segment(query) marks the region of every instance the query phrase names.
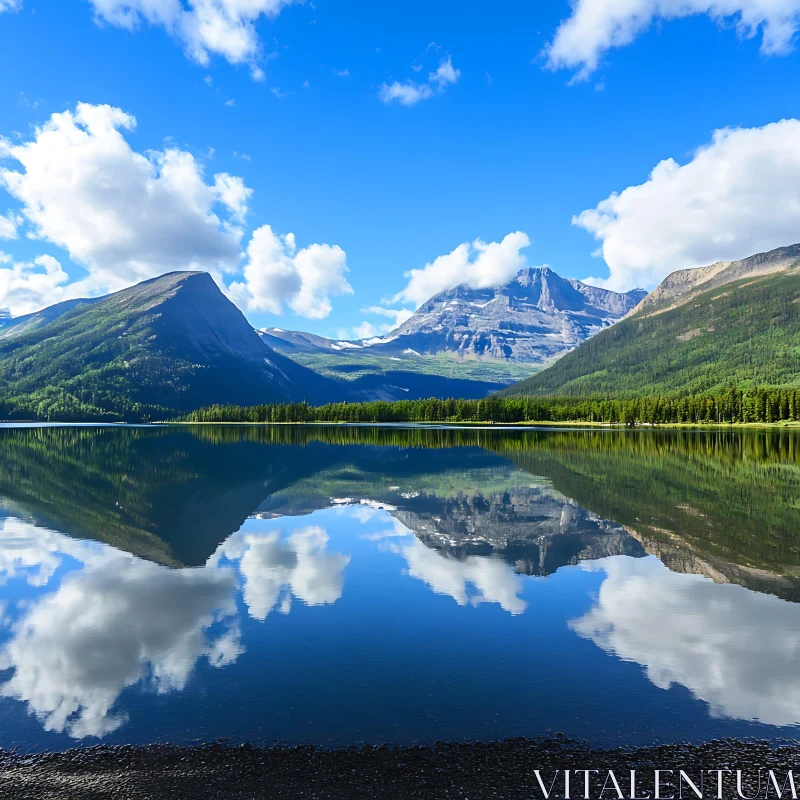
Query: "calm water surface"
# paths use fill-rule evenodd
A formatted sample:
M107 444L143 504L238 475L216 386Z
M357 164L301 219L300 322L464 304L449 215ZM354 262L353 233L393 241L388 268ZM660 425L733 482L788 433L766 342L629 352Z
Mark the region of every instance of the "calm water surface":
M476 739L560 732L604 745L704 739L721 736L798 737L800 720L800 438L790 433L642 431L482 431L352 428L224 428L5 428L0 433L0 745L38 751L95 743L197 742L226 736L236 741L334 744Z

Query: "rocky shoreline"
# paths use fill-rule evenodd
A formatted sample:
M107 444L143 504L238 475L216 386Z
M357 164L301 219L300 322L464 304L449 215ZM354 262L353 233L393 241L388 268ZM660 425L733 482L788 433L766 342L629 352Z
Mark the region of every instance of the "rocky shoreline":
M630 769L638 770L638 797L653 797L653 769L682 769L692 776L703 770L742 770L744 796L756 797L758 769L795 773L800 791L800 741L786 741L778 744L752 740L720 740L698 745L678 744L629 749L600 750L558 736L550 739L514 739L485 743L440 743L430 746L366 746L328 750L311 746L233 746L220 742L189 748L166 745L98 747L32 755L0 751L0 798L10 800L96 800L108 798L131 800L173 799L252 800L259 798L311 798L323 800L390 798L421 800L537 799L544 796L533 771L539 769L549 783L556 770L594 770L590 797L598 797L608 770L627 781ZM738 797L735 778L725 788L722 797ZM572 798L583 797L583 777L573 784ZM549 797L564 798L563 785L557 784ZM717 797L716 784L706 786L706 797ZM619 796L610 788L602 796L607 799ZM629 786L622 784L626 798Z

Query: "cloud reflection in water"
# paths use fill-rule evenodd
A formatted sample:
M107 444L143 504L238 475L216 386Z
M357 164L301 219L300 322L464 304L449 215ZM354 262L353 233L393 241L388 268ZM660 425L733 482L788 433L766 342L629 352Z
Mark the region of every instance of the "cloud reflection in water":
M581 565L586 570L603 570L607 576L599 591L596 604L586 615L569 623L574 632L624 660L641 664L650 682L665 690L677 683L689 689L693 696L709 704L712 715L782 726L800 724L800 605L754 592L737 585L719 585L702 576L673 573L655 558L639 559L615 557Z
M241 531L228 539L202 568L172 569L137 558L107 545L78 540L16 519L5 519L0 530L0 582L23 576L31 586L45 587L66 557L78 562L81 567L66 575L55 590L27 603L10 626L10 638L0 647L0 670L14 671L0 689L0 694L23 701L48 730L66 733L74 738L101 737L119 728L128 716L114 708L123 689L141 682L151 686L159 693L185 689L196 663L204 657L215 668L233 663L243 651L235 601L239 572L244 582L243 597L251 616L262 621L283 595L281 610L288 613L293 596L310 605L335 602L342 593L343 571L350 558L326 552L328 536L320 526L296 530L284 541L277 532Z

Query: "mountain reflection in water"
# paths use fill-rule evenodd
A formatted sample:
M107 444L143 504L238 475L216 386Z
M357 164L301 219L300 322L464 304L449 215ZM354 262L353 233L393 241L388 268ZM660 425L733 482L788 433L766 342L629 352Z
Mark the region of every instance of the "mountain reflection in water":
M135 429L33 428L1 430L0 527L0 746L57 747L92 736L111 741L274 738L325 743L533 735L555 729L605 743L750 733L780 735L800 724L800 604L798 535L798 468L793 435L654 432L518 432L399 429L183 428Z

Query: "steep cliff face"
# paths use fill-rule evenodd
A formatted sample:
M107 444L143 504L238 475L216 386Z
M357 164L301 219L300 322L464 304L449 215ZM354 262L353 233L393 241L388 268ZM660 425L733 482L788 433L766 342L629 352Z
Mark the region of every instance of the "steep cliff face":
M479 358L520 365L540 365L576 347L599 331L613 324L633 309L646 294L642 289L621 294L560 277L547 266L523 269L507 285L476 290L462 285L438 294L422 305L410 319L386 336L356 341L334 341L304 333L273 328L264 330L261 334L269 345L289 355L319 353L351 359L361 356L386 356L412 365L415 358L445 353L472 359Z
M374 352L405 351L412 350L420 354L451 353L468 357L490 358L521 363L541 364L575 347L599 331L617 321L634 308L646 293L641 290L620 294L584 284L579 281L563 279L547 266L524 269L508 284L497 288L473 289L462 285L437 295L419 308L413 317L387 336L364 343Z

